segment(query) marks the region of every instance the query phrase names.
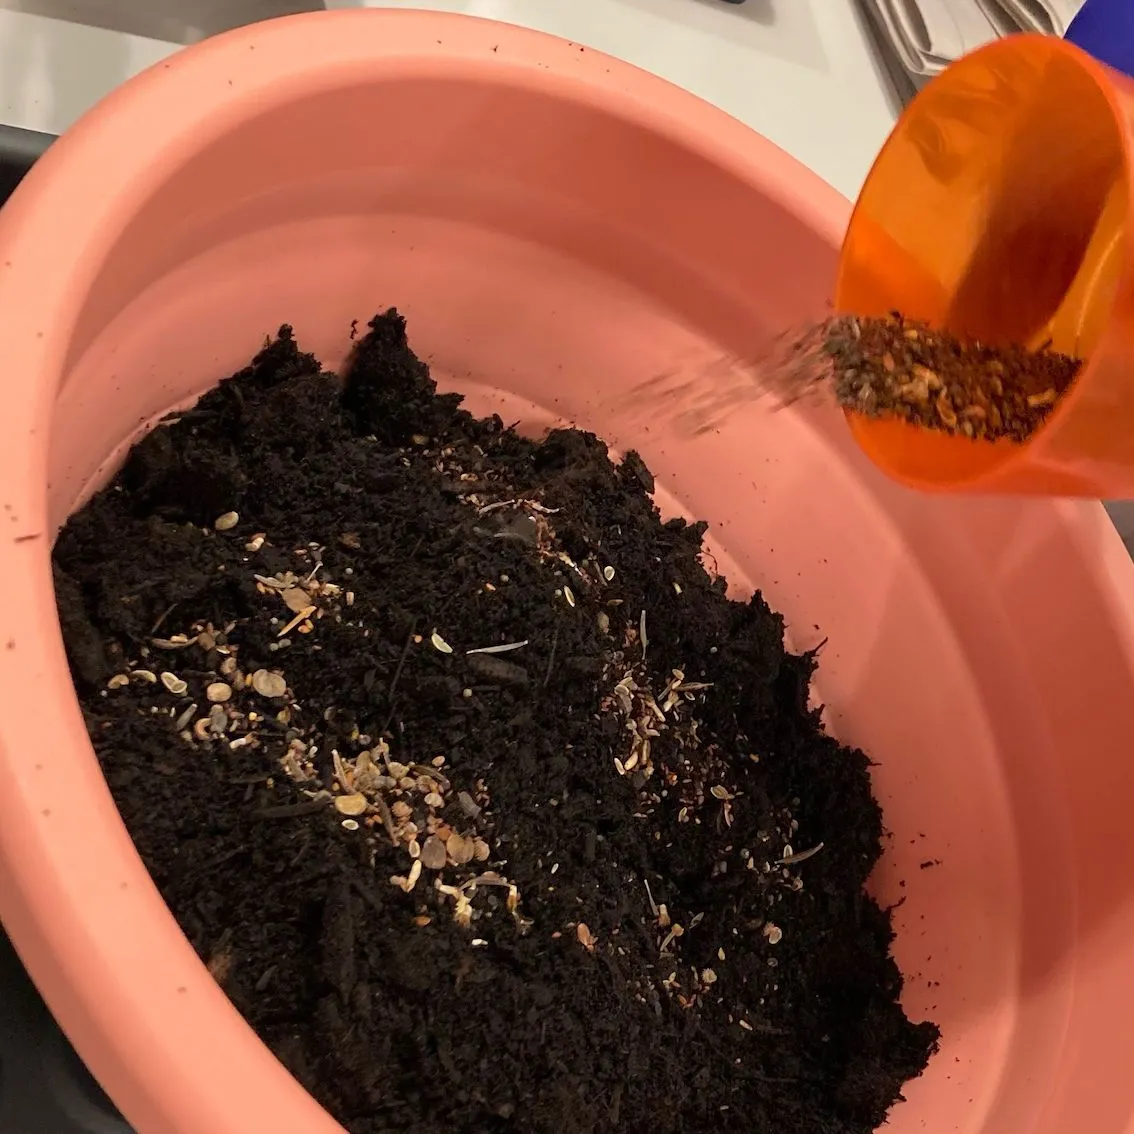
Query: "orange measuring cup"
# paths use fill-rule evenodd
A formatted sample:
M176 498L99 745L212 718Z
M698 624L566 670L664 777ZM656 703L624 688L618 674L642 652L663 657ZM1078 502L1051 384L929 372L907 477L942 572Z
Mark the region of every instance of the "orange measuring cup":
M1134 497L1134 215L1130 181L1134 143L1134 82L1065 41L1040 35L1016 35L994 42L958 60L920 92L906 109L879 154L858 197L841 251L834 298L837 311L877 317L894 311L980 342L1019 342L1037 348L1044 343L1085 360L1076 381L1042 426L1025 443L977 441L847 411L848 423L859 445L880 468L900 482L924 490Z

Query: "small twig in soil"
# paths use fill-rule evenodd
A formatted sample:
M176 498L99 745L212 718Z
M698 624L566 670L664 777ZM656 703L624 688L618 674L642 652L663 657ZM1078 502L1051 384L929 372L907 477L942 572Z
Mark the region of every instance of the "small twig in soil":
M820 852L824 847L825 843L821 842L815 846L802 852L786 854L778 861L779 865L789 866L798 864L806 861Z
M545 688L548 686L556 657L559 632L557 627L554 632L546 671L543 682Z
M310 799L287 804L273 805L253 810L253 818L263 820L283 819L311 814L325 809L328 803L327 799Z
M416 630L416 618L412 623L392 679L388 695L389 711L381 732L386 732L394 716L394 700L395 692L411 647L413 643Z

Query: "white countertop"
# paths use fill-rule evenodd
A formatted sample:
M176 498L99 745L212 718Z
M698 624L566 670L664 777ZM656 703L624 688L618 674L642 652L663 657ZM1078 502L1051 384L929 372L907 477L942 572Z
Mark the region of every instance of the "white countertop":
M750 0L737 6L720 0L431 0L328 0L328 7L433 8L495 18L555 33L634 63L692 91L744 121L804 162L847 196L854 197L895 116L888 86L873 56L853 0ZM0 123L57 134L118 83L178 49L176 45L0 9Z

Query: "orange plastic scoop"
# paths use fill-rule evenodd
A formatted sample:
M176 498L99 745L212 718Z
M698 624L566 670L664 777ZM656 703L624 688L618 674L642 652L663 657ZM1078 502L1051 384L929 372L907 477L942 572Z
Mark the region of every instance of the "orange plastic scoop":
M1026 443L975 441L848 412L849 424L860 446L888 475L922 490L1134 497L1134 217L1131 193L1131 165L1134 142L1134 83L1063 40L1037 35L1016 35L993 43L959 60L926 87L907 108L882 149L859 196L841 253L835 295L837 309L874 317L896 310L966 337L1051 347L1086 360L1078 378L1047 421Z

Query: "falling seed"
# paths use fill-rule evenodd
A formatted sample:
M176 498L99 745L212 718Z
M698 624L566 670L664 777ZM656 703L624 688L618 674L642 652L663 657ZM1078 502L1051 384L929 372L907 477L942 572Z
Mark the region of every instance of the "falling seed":
M208 685L206 691L206 695L209 702L216 704L227 702L232 697L232 689L230 685L225 682L215 682Z
M342 820L341 825L343 829L353 832L359 830L359 823L354 818L347 818Z
M252 687L259 695L270 699L284 696L287 691L286 681L282 675L265 669L259 669L252 674L251 679Z
M488 940L481 938L472 938L470 944L474 947L486 947L488 944Z
M447 861L446 845L436 836L430 835L425 841L421 848L420 862L427 868L431 870L439 870L443 869Z
M356 792L335 797L334 806L340 814L351 816L361 815L368 809L368 799L361 793Z
M218 516L214 523L214 529L221 532L233 529L239 523L239 516L237 512L233 511L229 511Z
M130 682L130 677L125 674L116 674L111 677L107 683L107 687L112 690L127 686Z
M776 945L782 940L783 934L782 929L773 923L769 922L764 925L762 932L765 937L771 945Z
M596 944L596 939L586 923L580 922L576 928L576 933L577 939L588 951L593 952Z
M603 568L603 577L608 582L612 581L615 576L615 567L608 565Z
M563 595L565 599L570 607L575 607L576 603L575 597L572 590L569 586L563 586Z
M171 694L178 695L183 695L188 689L187 683L171 672L166 671L161 673L160 678L162 684Z
M753 1029L753 1025L747 1021L742 1019L737 1022L741 1028L752 1033Z
M453 649L441 636L435 629L431 635L431 643L435 649L444 654L453 654Z

